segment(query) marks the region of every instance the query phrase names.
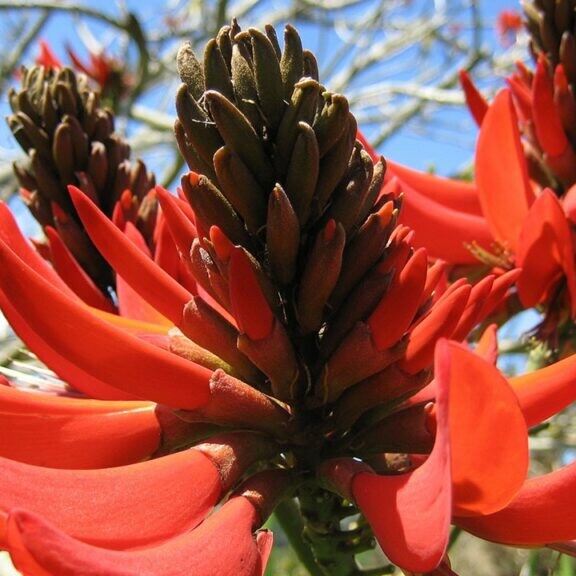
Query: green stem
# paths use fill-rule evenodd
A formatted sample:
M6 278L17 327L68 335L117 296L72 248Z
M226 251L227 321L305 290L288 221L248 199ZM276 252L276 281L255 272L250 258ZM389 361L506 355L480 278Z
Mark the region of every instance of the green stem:
M310 547L303 537L304 523L299 508L294 499L287 499L280 503L276 508L274 514L285 533L292 547L299 559L311 576L325 576L324 572L317 563Z

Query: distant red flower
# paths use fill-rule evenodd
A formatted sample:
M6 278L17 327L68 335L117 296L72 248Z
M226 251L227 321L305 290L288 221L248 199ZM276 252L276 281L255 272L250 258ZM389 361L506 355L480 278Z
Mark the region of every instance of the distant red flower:
M511 46L516 40L517 34L523 27L522 15L518 11L514 10L504 9L498 15L496 23L496 30L500 43L504 46Z

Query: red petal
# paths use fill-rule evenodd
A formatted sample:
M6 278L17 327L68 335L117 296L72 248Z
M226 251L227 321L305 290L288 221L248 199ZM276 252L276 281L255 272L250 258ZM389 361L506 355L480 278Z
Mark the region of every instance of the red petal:
M528 177L526 162L520 138L517 120L509 90L505 90L499 92L485 117L481 128L476 150L476 178L481 206L494 238L515 252L521 228L533 198L533 194Z
M391 287L368 318L367 323L372 333L372 338L377 349L384 350L400 340L412 321L417 311L421 301L421 296L425 286L427 270L427 254L425 249L418 249L406 264L395 276ZM401 307L397 304L402 301Z
M488 103L478 90L465 70L460 70L459 75L460 83L463 90L468 108L476 123L480 127L487 112L489 107Z
M40 359L70 385L75 389L93 398L112 400L137 400L137 396L113 387L80 368L66 357L57 352L46 339L40 336L35 328L20 313L10 302L4 293L0 289L0 307L14 331Z
M456 523L468 531L485 539L520 546L540 546L547 543L576 539L576 462L557 471L527 480L513 501L504 509L492 515L466 518L457 518Z
M394 175L401 181L403 190L405 185L430 199L456 211L474 215L481 216L481 210L475 185L467 182L438 176L428 173L417 171L391 161L387 158L387 176Z
M561 275L565 273L571 298L572 316L576 315L576 277L574 269L574 252L570 227L560 203L551 189L545 189L539 196L531 207L521 232L518 250L517 261L522 270L518 283L519 295L523 304L528 307L536 305L548 296L550 291Z
M3 431L0 437L0 456L32 464L57 468L99 468L123 465L137 462L149 457L159 446L160 431L154 412L154 404L141 402L102 401L60 397L24 391L0 385L0 427Z
M437 341L441 338L450 337L463 313L471 291L470 285L465 284L452 291L446 291L434 305L429 313L411 330L403 359L399 363L399 367L410 374L415 374L419 371L428 367L433 364L434 351Z
M271 332L274 322L274 318L251 263L243 248L234 248L231 254L228 273L229 279L230 298L234 316L241 332L246 334L252 340L260 340L267 337Z
M432 200L406 184L402 184L403 200L399 221L416 230L415 245L426 247L431 258L439 258L451 263L464 264L477 264L478 260L466 246L475 243L488 249L494 240L488 228L485 218L464 212L458 211Z
M118 299L118 310L121 315L129 318L171 327L172 323L163 316L143 298L131 286L119 273L116 278L116 288ZM124 231L125 236L129 240L148 258L152 257L148 247L143 237L136 227L131 222L127 222Z
M24 511L15 512L10 518L10 538L13 543L12 557L18 569L32 568L25 573L32 575L47 573L63 576L103 576L123 576L127 574L175 576L189 575L200 576L259 576L263 571L263 561L259 547L253 535L253 528L259 522L258 515L250 501L244 497L236 497L228 502L193 531L171 539L157 546L133 551L115 551L99 548L77 541L60 532L37 516Z
M52 265L59 275L75 293L80 298L88 305L110 312L115 312L115 308L111 302L104 295L88 275L74 258L67 247L53 227L47 226L44 230L49 242Z
M190 300L192 295L139 250L94 204L88 197L76 188L71 186L69 192L81 219L90 237L102 254L119 274L148 302L162 314L176 324L180 322L184 305Z
M161 187L157 185L156 191L163 213L175 243L181 253L188 256L193 240L197 237L196 230L193 222L188 215L183 212L180 200Z
M112 387L176 408L190 409L205 403L209 397L209 380L212 372L129 335L92 314L83 306L61 293L17 258L4 244L0 243L0 259L4 273L0 277L0 288L20 315L23 322L27 322L44 342L49 342L53 349L70 364Z
M526 425L516 397L503 375L490 363L457 342L442 341L438 343L436 359L437 386L450 388L450 430L452 461L453 505L454 513L460 515L489 514L506 506L522 485L526 477L529 457ZM441 378L449 378L449 382L441 382ZM445 362L439 372L438 365Z
M528 426L531 427L552 416L569 405L576 400L576 354L542 369L516 377L510 378L509 382L517 396Z
M355 500L370 523L379 542L388 558L394 563L407 570L415 572L425 572L433 569L440 563L447 545L451 506L450 483L450 453L448 423L448 390L445 385L438 386L436 409L437 415L437 433L434 447L428 459L418 468L411 473L395 476L380 476L370 473L359 473L354 478L352 488ZM441 381L444 385L450 376L446 375ZM438 370L445 370L446 362Z
M3 484L0 500L0 510L9 515L13 509L24 509L40 516L67 534L82 541L107 548L122 549L153 544L187 531L196 526L217 502L221 494L221 477L216 467L208 457L196 450L189 450L149 461L120 467L92 470L59 470L29 465L0 458L0 468ZM8 551L11 539L8 533Z
M539 57L532 87L532 113L537 139L544 152L551 157L556 157L561 155L569 145L554 98L554 90L553 81L547 70L548 64L543 55Z
M0 202L0 239L16 253L20 259L24 261L28 266L46 278L54 286L58 288L64 293L74 296L74 293L58 275L32 247L28 241L22 234L14 217L7 206L4 202Z

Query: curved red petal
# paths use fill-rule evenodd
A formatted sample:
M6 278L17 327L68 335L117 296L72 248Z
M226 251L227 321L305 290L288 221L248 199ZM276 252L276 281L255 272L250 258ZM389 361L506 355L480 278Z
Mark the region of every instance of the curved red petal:
M513 501L504 509L491 515L456 519L455 523L470 532L485 539L513 545L526 546L540 546L547 543L576 539L576 462L556 471L527 480Z
M4 242L22 260L31 268L43 276L63 292L73 297L74 293L60 277L32 247L28 240L23 236L13 215L8 207L4 202L0 202L0 240Z
M95 205L87 196L74 187L70 185L69 192L81 219L90 237L102 254L116 271L147 301L162 314L174 323L179 325L185 304L191 299L192 295L159 267L130 241L125 236Z
M498 94L484 118L477 143L475 164L477 188L482 209L494 238L514 251L516 250L521 229L533 199L533 192L530 185L524 153L521 143L517 119L509 90L505 89Z
M39 517L24 511L15 512L10 519L9 537L13 545L12 556L17 569L31 567L27 574L51 573L61 576L103 576L123 576L127 574L175 576L191 575L198 576L261 576L264 561L253 533L254 526L259 522L258 515L250 501L244 497L237 497L232 499L194 530L153 547L131 551L114 551L95 547L73 539L59 531ZM37 572L38 567L45 572Z
M414 245L418 247L422 246L427 248L430 257L444 260L450 263L461 264L474 264L478 262L477 257L469 250L468 245L475 243L488 249L493 241L493 237L488 228L487 222L484 217L456 210L432 200L406 184L402 183L403 202L399 220L416 231Z
M173 324L161 314L150 304L119 274L116 277L116 289L118 300L118 310L121 315L133 319L165 326L170 328ZM152 256L144 238L138 230L131 222L127 222L124 231L124 235L150 260Z
M576 401L576 354L539 370L508 379L517 396L526 421L529 427L534 426L552 416L572 403Z
M62 355L52 347L48 340L40 336L38 332L30 323L11 303L4 293L0 289L0 307L12 328L41 361L49 367L72 387L77 390L92 398L111 400L134 400L138 398L133 394L116 388L101 380L90 373L80 368L66 357Z
M439 565L447 545L451 511L450 470L450 452L448 422L448 391L445 385L438 385L436 403L437 419L437 433L434 447L428 459L418 468L412 472L396 476L381 476L371 473L360 473L354 477L352 489L355 500L372 527L379 542L388 558L402 568L415 572L427 572ZM447 363L443 363L439 369L444 370ZM448 380L447 376L441 379L444 384Z
M438 176L433 174L417 171L387 159L387 176L396 175L402 184L406 184L412 189L436 202L459 212L480 216L482 215L476 188L474 184L467 182Z
M13 509L24 509L40 516L58 529L79 540L107 548L122 549L151 545L185 532L199 524L221 496L221 477L216 467L209 458L199 451L188 450L146 462L119 467L94 470L69 470L38 467L1 458L2 491L0 495L0 512L8 516ZM7 548L10 552L10 535L7 536Z
M129 392L141 398L155 401L176 408L191 409L203 404L209 399L209 382L211 371L169 353L130 335L90 313L86 307L67 297L20 261L4 244L0 243L0 262L5 273L0 276L0 289L20 316L22 321L33 327L39 338L50 343L50 347L71 366L75 367L112 387Z
M154 413L154 403L102 401L60 397L25 391L0 385L0 427L3 431L0 437L0 456L35 465L56 468L98 468L118 466L137 462L149 457L160 445L160 428Z
M574 251L569 223L559 201L550 189L545 189L531 206L521 232L517 255L517 264L523 269L517 284L522 303L527 307L536 305L549 295L549 292L563 273L566 277L571 298L572 316L576 315L576 276L574 268Z
M521 487L526 477L529 459L527 431L525 422L516 397L503 375L489 362L459 343L444 341L438 343L436 359L436 370L440 362L447 365L436 374L437 386L449 387L450 393L450 428L452 463L453 509L456 515L490 514L506 506ZM440 382L445 377L449 377L449 382Z
M67 247L53 227L47 226L44 230L50 245L51 262L55 269L61 277L74 292L80 298L88 305L110 312L115 312L115 306L104 295L88 275L74 258Z

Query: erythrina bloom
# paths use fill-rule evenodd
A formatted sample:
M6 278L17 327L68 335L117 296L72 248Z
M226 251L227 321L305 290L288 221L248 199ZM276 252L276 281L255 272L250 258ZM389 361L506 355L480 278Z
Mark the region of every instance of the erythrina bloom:
M523 269L518 281L518 295L523 307L540 306L546 315L538 333L557 347L558 332L576 317L576 281L573 230L575 219L576 162L575 137L576 101L573 95L576 78L573 65L576 50L570 18L559 15L572 13L575 6L574 0L563 0L554 8L537 3L524 3L533 53L537 58L535 72L519 63L517 72L508 78L509 88L502 90L490 104L483 98L466 73L461 74L462 84L469 108L480 129L476 150L474 183L466 184L419 173L392 164L392 171L398 179L397 187L403 192L406 206L402 217L404 222L415 229L418 242L429 250L431 255L457 265L473 265L475 259L502 270L516 266Z
M412 231L398 223L399 200L383 186L386 168L382 158L375 165L360 141L345 97L324 90L318 79L316 62L292 27L286 27L283 51L272 28L242 32L235 21L208 43L202 65L187 44L177 54L182 84L177 94L176 139L189 168L177 197L157 187L162 216L156 219L155 233L171 235L162 250L177 256L188 276L169 274L132 224L110 216L85 193L72 185L68 192L76 213L95 247L122 281L116 283L121 315L97 308L75 293L21 236L7 209L0 210L0 306L18 334L40 358L77 392L76 397L56 396L0 385L0 425L11 430L1 443L0 542L24 574L262 575L272 536L259 528L277 505L282 519L295 513L313 551L308 561L316 572L344 576L360 573L354 556L374 546L374 535L392 563L409 572L450 573L445 555L451 521L491 539L524 545L564 542L576 537L573 519L529 535L522 525L543 513L525 495L564 493L574 485L573 469L527 484L527 427L560 410L575 398L573 360L521 382L508 382L494 366L490 332L474 352L457 342L497 306L519 272L487 277L473 286L463 280L444 288L442 263L429 267L427 250L414 248ZM520 527L508 529L510 513L523 520ZM563 502L552 501L555 514Z

